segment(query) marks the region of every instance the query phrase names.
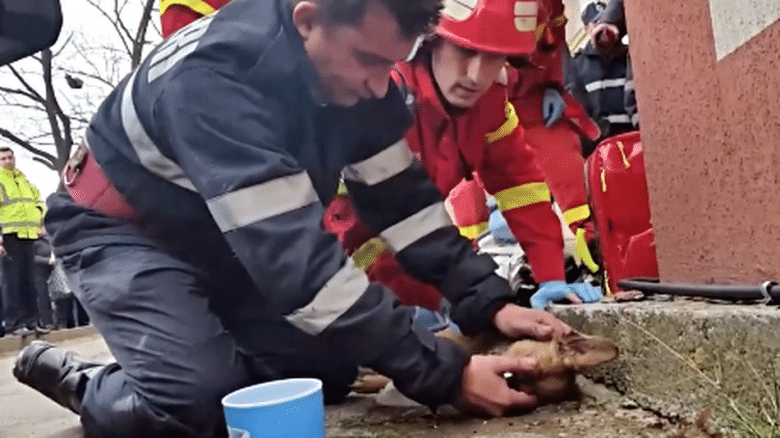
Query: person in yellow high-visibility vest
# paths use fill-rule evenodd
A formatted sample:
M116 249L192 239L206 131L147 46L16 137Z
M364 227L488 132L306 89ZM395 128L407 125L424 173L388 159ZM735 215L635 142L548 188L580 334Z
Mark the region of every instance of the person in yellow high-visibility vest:
M3 278L2 294L4 323L6 332L17 334L30 333L38 327L37 293L34 286L34 243L40 236L44 207L39 191L16 166L15 156L11 148L3 147L0 150L0 227L2 227L2 238L0 238L0 256L2 256Z

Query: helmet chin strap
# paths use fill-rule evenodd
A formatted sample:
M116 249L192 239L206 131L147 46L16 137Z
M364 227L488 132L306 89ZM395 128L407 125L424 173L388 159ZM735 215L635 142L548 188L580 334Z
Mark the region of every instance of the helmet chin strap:
M423 42L425 38L424 35L419 35L416 40L409 54L405 60L406 62L410 62L416 55L416 54Z

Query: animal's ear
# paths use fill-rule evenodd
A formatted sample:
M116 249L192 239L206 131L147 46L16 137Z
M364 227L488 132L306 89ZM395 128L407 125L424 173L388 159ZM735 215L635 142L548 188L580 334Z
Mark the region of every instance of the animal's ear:
M578 332L573 331L561 340L561 350L564 356L564 363L571 367L577 372L584 371L596 366L612 361L618 356L619 352L618 346L610 339L602 337L588 336Z

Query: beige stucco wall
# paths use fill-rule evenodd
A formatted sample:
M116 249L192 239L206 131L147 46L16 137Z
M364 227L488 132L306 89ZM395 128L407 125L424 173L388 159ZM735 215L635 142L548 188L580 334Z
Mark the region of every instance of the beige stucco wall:
M780 278L780 20L780 3L775 0L691 0L684 2L625 0L647 169L653 222L656 234L658 261L662 280L728 283L752 282Z

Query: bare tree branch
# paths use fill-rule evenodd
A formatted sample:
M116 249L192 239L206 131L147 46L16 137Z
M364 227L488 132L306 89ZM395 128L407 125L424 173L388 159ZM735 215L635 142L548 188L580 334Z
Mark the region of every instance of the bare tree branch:
M41 110L45 110L45 102L41 102L40 106L35 105L31 105L20 103L13 103L8 105L9 107L13 107L22 109L39 111Z
M41 70L35 69L35 64L23 63L9 69L22 86L12 87L5 83L0 88L0 106L15 118L16 126L0 128L0 137L8 140L31 152L34 159L52 169L61 169L68 157L73 144L73 136L89 124L89 118L105 94L104 88L112 88L127 73L128 63L132 68L140 64L150 27L160 35L159 30L151 15L155 7L155 0L84 0L112 25L119 40L102 38L97 41L86 32L71 32L53 48L41 52L32 57L41 65ZM84 83L84 89L69 90L60 78L67 75L90 80ZM34 87L42 77L44 90L40 92ZM66 85L72 87L77 82L72 77ZM53 145L56 153L47 152ZM68 59L61 62L57 55Z
M76 75L85 77L96 80L108 86L112 87L115 85L106 79L96 74L90 73L84 71L65 68L57 68L57 70L62 72Z
M151 13L155 0L146 0L146 2L140 23L135 37L133 40L133 51L131 55L131 63L133 69L140 64L144 44L148 26L151 17Z
M36 97L35 100L41 101L45 101L45 99L31 86L29 84L13 66L7 65L14 75L27 90Z
M53 161L47 160L44 158L38 155L32 155L32 160L40 163L52 170L56 171L58 170L55 163Z
M44 102L39 95L36 95L26 91L17 89L13 89L5 87L0 86L0 92L11 94L16 94L24 96L37 102L44 103Z
M126 38L130 38L129 34L124 33L119 23L103 9L97 3L95 0L84 0L100 12L103 16L107 18L112 25L119 36L121 42L124 47L125 51L128 55L132 55L132 51L127 43ZM115 6L115 10L117 9Z
M56 157L42 150L35 147L29 142L22 139L16 136L12 133L4 128L0 128L0 136L1 136L13 142L36 155L49 159L53 163L56 159Z

